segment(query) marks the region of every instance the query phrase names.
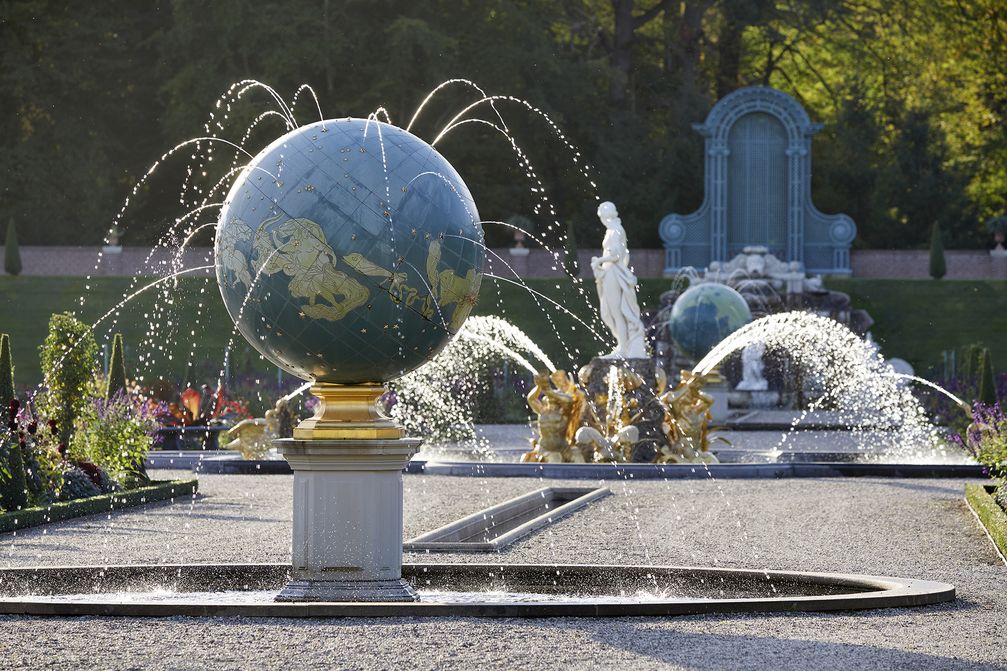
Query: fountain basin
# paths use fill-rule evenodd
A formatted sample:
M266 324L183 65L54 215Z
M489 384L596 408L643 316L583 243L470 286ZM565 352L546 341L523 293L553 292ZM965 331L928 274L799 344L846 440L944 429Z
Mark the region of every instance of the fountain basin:
M947 583L865 575L694 567L524 564L403 564L401 575L418 589L421 601L400 603L274 602L273 598L291 577L289 564L226 564L222 565L152 565L8 568L0 570L0 614L49 616L220 617L604 617L841 610L923 606L954 600L955 588Z

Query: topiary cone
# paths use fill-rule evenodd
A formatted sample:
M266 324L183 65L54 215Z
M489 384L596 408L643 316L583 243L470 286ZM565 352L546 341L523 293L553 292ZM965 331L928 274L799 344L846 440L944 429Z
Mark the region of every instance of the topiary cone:
M2 416L4 425L6 425L7 418L6 414L11 402L15 397L13 377L13 368L9 334L4 334L0 335L0 416Z
M121 333L116 333L113 340L112 350L110 359L106 392L106 401L110 401L117 393L126 389L127 381L123 349L123 341Z
M987 348L983 348L980 361L978 397L977 400L985 405L990 406L995 405L998 401L994 379L994 375L990 350Z
M17 433L10 428L15 418L17 408L14 387L12 359L9 336L3 333L0 338L0 414L4 423L0 428L0 493L0 503L6 510L15 510L27 506L27 497L24 461Z

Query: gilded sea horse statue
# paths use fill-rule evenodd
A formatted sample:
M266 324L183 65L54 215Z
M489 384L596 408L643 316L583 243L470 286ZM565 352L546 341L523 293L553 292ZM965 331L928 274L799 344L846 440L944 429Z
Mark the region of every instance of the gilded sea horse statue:
M710 409L714 402L713 397L703 391L702 387L706 382L706 376L683 370L681 374L680 382L672 389L660 395L658 399L666 412L662 427L665 434L666 444L660 447L656 459L656 463L717 463L717 459L709 450L712 416Z

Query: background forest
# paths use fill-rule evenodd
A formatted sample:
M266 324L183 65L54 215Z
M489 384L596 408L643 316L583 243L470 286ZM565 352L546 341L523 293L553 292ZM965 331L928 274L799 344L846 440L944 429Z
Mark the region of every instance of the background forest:
M0 0L0 223L14 218L22 244L97 244L132 187L154 161L181 140L200 135L217 99L233 81L254 77L270 84L289 99L303 82L313 85L326 116L365 116L381 105L403 126L431 88L453 76L473 79L489 93L523 98L552 117L595 170L599 196L616 200L634 247L659 246L657 223L667 212L690 212L702 202L702 142L689 125L702 120L716 99L745 84L769 84L794 95L825 128L815 139L814 201L823 211L846 211L859 225L859 247L924 247L937 220L950 247L986 247L982 221L1005 210L1007 175L1007 4L1000 0L394 0L176 0L172 2ZM478 123L459 128L437 146L463 174L487 220L527 215L545 236L559 236L572 221L580 244L596 244L600 235L586 181L572 164L572 154L539 118L515 101L497 104L546 188L556 213L533 212L535 198L505 139ZM177 214L177 185L188 155L158 169L170 178L153 180L141 190L125 223L125 244L151 243ZM427 111L414 130L429 141L458 110L477 98L454 88ZM261 94L245 99L231 114L248 122L273 102ZM261 123L250 146L258 148L283 132L282 123ZM298 119L309 122L318 113L302 99ZM506 230L488 231L494 244L507 243Z

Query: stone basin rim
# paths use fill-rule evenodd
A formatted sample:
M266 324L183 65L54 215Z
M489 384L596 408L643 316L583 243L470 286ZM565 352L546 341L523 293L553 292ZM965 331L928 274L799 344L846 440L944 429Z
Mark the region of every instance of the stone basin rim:
M815 587L850 588L842 593L770 597L680 598L631 602L607 600L605 595L585 601L437 603L429 600L410 603L269 602L265 603L230 603L204 600L157 602L103 600L104 593L96 592L94 599L74 601L34 601L7 595L18 579L42 580L69 573L77 581L87 577L112 580L145 575L154 578L181 571L195 574L206 572L236 580L262 581L264 577L271 580L289 570L289 564L154 564L83 566L22 567L0 569L0 615L61 616L165 617L184 616L207 618L233 617L327 618L332 617L512 617L516 618L662 616L740 613L808 612L926 606L955 600L955 586L935 581L857 574L656 565L460 563L404 563L402 576L408 580L422 576L455 575L468 580L503 573L515 577L561 573L567 578L596 578L618 572L621 577L640 579L654 572L670 577L709 578L723 577L738 580L781 580Z

